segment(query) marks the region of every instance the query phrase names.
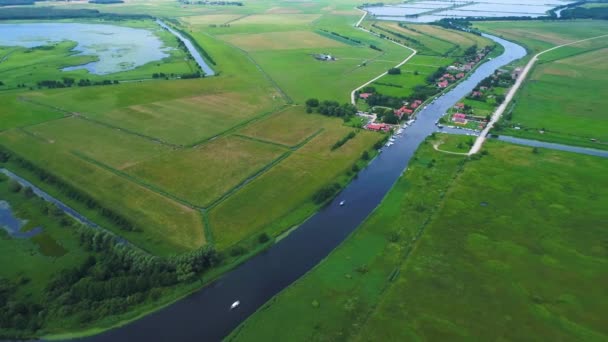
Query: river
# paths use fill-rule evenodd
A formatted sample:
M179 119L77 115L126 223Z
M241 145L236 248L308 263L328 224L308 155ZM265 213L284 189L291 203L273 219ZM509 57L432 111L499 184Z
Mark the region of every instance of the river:
M385 148L334 201L306 221L297 229L266 251L254 257L197 292L163 309L124 326L83 340L90 341L130 341L134 340L153 341L214 341L221 340L272 297L295 281L315 266L335 248L372 212L406 168L411 157L427 136L436 131L435 122L452 106L475 87L480 81L489 76L497 69L526 55L523 47L493 36L485 36L504 46L505 52L500 56L484 63L475 70L472 75L418 113L418 118L391 147ZM242 303L236 310L230 310L231 304L238 299ZM344 207L337 204L342 200L346 201Z
M190 40L186 38L179 32L167 25L159 19L155 20L160 26L164 28L170 32L183 42L186 47L196 62L204 72L205 76L213 76L216 74L213 70L206 62Z

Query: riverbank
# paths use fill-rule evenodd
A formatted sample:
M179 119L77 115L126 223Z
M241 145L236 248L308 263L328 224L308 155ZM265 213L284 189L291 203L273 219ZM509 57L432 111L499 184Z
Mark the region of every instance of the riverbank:
M505 53L481 65L465 80L419 113L418 119L410 126L405 134L397 139L392 147L387 148L342 191L339 196L289 235L263 253L254 257L208 286L181 301L121 328L91 337L87 341L101 341L109 339L116 341L126 341L136 333L140 338L159 339L172 339L178 330L182 340L220 340L269 299L307 272L324 258L358 226L379 203L406 167L418 146L432 133L436 130L435 121L459 99L474 88L479 81L493 73L496 69L526 55L524 49L512 43L490 36L495 41L505 47ZM237 310L229 310L230 306L236 299L242 303ZM345 204L340 206L342 200Z

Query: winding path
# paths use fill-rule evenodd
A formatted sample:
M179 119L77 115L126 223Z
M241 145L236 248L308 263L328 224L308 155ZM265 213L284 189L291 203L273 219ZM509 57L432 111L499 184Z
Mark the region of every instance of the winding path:
M503 102L496 110L493 114L490 121L481 133L468 153L470 155L478 153L486 139L486 137L495 124L500 118L512 100L530 71L540 56L546 53L562 47L571 45L587 41L604 37L608 37L608 34L584 39L560 45L551 48L537 53L526 65L522 72L517 79L514 85L512 86Z
M375 81L388 74L388 70L353 90L351 93L351 104L356 105L355 93L359 90L365 87ZM417 54L417 50L414 49L402 44L398 43L394 41L390 41L393 43L409 50L413 53L396 65L395 68L401 67L403 65L407 62L413 57ZM363 15L355 25L358 28L375 36L378 35L360 26L361 23L369 12L356 8L358 10L363 12Z

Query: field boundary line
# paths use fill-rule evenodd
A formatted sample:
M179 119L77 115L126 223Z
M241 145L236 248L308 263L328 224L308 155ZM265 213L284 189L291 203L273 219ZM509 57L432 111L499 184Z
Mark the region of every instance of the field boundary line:
M268 171L283 160L290 156L294 151L286 151L268 164L264 166L242 181L227 191L204 209L211 210L229 197L236 192L260 176Z
M214 140L230 134L233 132L238 130L246 126L264 118L278 112L284 110L286 106L282 106L282 108L270 110L241 122L236 125L229 128L213 136L195 142L182 147L189 148L194 148L199 147L208 143Z
M282 161L290 156L317 136L324 131L324 128L321 128L314 133L298 144L292 147L287 151L260 169L256 172L252 174L244 180L227 191L221 196L204 209L210 211L233 194L251 182L258 178L278 164Z
M386 71L372 79L360 86L354 89L351 93L351 104L356 105L355 93L361 89L367 86L377 80L388 74L388 71ZM398 43L394 41L389 41L395 44L405 48L413 52L408 57L395 66L395 68L399 68L407 62L413 57L417 54L417 50L414 49L402 44ZM355 26L356 27L377 37L377 35L366 29L360 26L361 23L366 16L368 12L361 9L354 7L358 10L364 12L364 13Z
M240 16L234 19L229 20L223 23L223 25L232 24L230 23L235 22L237 21L245 18L251 16L251 14L246 14L241 16Z
M266 140L241 134L237 133L236 133L232 136L238 137L245 140L248 140L261 143L289 149L292 147L287 145L286 145L268 140Z
M200 209L201 216L203 225L203 231L205 238L207 244L211 245L215 245L215 243L212 231L211 226L208 215L208 210L206 209Z
M472 155L478 153L486 139L486 137L495 124L502 116L504 112L515 96L515 95L524 82L528 74L535 64L540 56L548 52L567 46L599 38L608 37L608 33L604 35L601 35L555 46L540 52L533 56L527 64L507 94L505 99L493 113L490 121L478 137L468 153L468 155Z
M239 51L245 55L256 67L261 73L275 88L283 98L287 104L292 104L294 103L293 99L284 92L282 88L278 84L255 60L248 52L241 48L231 43L217 38L205 32L201 32L211 38L216 40Z
M49 108L56 111L66 114L66 117L69 116L73 115L73 112L67 110L59 107L57 107L47 104L33 100L23 96L18 96L17 99L18 101L25 102L37 105L42 107Z
M182 148L182 145L173 144L165 141L161 139L143 134L108 123L91 118L81 114L74 114L73 117L87 121L99 125L107 127L105 128L115 129L128 134L134 135L147 140L167 146L174 148Z
M168 199L179 203L193 209L199 209L203 207L191 203L168 192L154 185L150 184L124 172L116 169L112 167L94 159L83 154L77 151L69 151L74 155L83 160L94 165L112 173L133 183Z

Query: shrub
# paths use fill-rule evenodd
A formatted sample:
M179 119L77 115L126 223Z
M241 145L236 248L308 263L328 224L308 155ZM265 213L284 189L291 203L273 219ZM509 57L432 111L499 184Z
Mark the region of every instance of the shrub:
M14 180L11 180L9 183L8 187L11 192L18 193L22 188L21 184L18 182Z

